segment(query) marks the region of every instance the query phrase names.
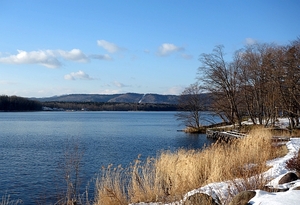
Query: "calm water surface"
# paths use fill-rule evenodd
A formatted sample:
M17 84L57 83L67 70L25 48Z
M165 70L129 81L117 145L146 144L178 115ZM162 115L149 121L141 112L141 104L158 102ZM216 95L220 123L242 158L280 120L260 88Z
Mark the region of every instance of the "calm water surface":
M205 135L192 135L176 131L184 128L177 125L180 123L176 121L175 112L42 112L8 113L2 112L0 115L0 198L6 193L13 199L22 199L24 204L43 204L55 201L56 191L62 188L61 182L63 182L60 166L67 146L76 142L83 152L82 165L81 173L85 176L82 181L84 187L99 173L102 166L106 166L111 163L116 165L121 164L125 166L134 160L140 153L143 160L148 156L155 156L160 150L167 149L173 150L179 148L202 148L204 144L208 145L213 142L207 139Z

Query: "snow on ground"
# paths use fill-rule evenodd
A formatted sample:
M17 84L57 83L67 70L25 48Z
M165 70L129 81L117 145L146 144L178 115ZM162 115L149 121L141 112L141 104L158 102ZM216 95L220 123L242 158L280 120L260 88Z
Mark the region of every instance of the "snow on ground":
M291 188L285 192L267 192L259 190L255 190L257 195L248 202L252 205L290 205L300 205L300 190L293 190L294 187L300 187L300 180L295 181L287 184L279 185L278 182L282 176L286 174L288 171L285 167L285 162L294 156L295 152L296 154L300 148L300 138L291 138L289 142L286 144L289 151L286 156L269 161L266 165L273 166L269 170L262 174L272 180L268 185L269 187L276 188ZM187 193L181 201L170 203L164 205L182 205L183 203L188 197L197 193L205 193L211 196L215 199L226 200L229 196L231 194L237 193L235 186L231 186L231 182L220 182L216 183L212 183L200 188L191 191ZM284 119L280 119L278 123L280 126L285 128L288 124L288 120ZM161 205L164 203L140 203L134 205ZM238 178L237 181L238 184Z
M275 159L268 162L268 165L273 167L263 174L275 178L267 185L270 187L281 189L289 188L289 190L285 192L280 192L272 193L259 190L256 190L256 196L248 202L251 204L256 205L264 205L268 204L277 205L300 205L300 190L293 190L293 188L300 186L300 180L295 181L290 183L279 185L278 182L282 176L286 174L289 171L285 167L285 162L294 156L295 152L296 154L300 148L300 138L291 138L291 140L287 143L287 147L289 151L287 155L281 158Z
M289 125L289 119L287 118L278 118L278 121L274 124L277 126L281 128L287 128Z
M248 202L250 203L248 204L255 205L299 205L300 203L300 190L291 190L284 192L271 193L259 190L256 191L256 196Z
M274 188L287 188L282 185L278 185L278 182L282 176L288 172L288 171L285 167L285 162L291 158L297 153L300 148L300 138L291 138L290 140L286 145L289 151L288 154L281 158L276 158L278 159L271 160L268 162L267 163L268 166L272 166L273 167L266 172L265 173L266 176L270 176L274 178L276 178L268 184L268 186L272 186Z
M277 122L276 120L275 125L276 126L280 128L284 128L283 129L288 127L289 125L289 119L287 118L277 118ZM243 121L242 124L245 125L252 125L253 123L250 118L248 121Z

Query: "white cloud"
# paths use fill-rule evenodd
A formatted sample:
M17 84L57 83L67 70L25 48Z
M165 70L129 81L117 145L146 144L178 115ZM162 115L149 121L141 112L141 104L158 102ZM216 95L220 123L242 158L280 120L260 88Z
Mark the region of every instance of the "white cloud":
M93 80L93 78L92 78L87 74L80 70L77 72L73 72L64 76L64 79L67 80L74 80L78 79L87 80Z
M94 55L90 55L89 57L94 59L103 60L113 60L112 57L107 54L102 55L92 54Z
M173 44L167 43L165 43L161 45L158 49L158 55L161 56L166 56L174 52L176 52L184 50L184 48L183 47L179 47Z
M98 46L102 47L103 48L110 53L114 53L119 51L123 49L122 48L113 43L103 40L98 40L97 42Z
M86 56L81 50L77 49L72 49L71 51L57 50L45 50L31 51L29 52L21 50L17 50L18 54L0 58L0 63L11 64L37 64L50 68L57 68L62 66L62 64L59 58L62 58L66 60L80 62L86 62L90 60L86 57Z
M115 85L115 86L120 88L125 87L129 87L129 86L124 84L117 81L115 81L111 84Z
M101 90L97 93L106 94L116 94L121 93L121 90L117 90L107 89L103 89L105 90Z
M246 38L245 41L246 45L252 45L258 42L254 39L252 38Z
M0 58L0 63L13 64L39 64L49 68L56 68L61 66L61 64L55 56L53 52L49 50L41 51L33 51L29 52L21 50L17 50L18 52L18 54Z
M193 58L193 56L188 54L181 54L181 57L185 59L189 60Z
M182 93L185 88L184 86L173 86L175 87L171 87L165 92L164 93L164 94L179 95Z
M81 50L77 49L73 49L70 51L59 50L57 51L59 55L57 56L60 56L64 58L66 60L74 61L79 62L86 62L90 60L87 57Z

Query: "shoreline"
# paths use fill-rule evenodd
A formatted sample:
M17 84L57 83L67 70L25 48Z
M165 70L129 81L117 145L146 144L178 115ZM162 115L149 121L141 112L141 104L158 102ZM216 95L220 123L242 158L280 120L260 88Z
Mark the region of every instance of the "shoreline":
M260 205L269 204L272 200L277 202L283 202L282 205L293 205L300 204L300 197L299 199L300 190L293 190L291 188L300 187L300 179L292 183L288 183L280 185L278 183L281 178L290 171L285 168L285 162L293 157L296 152L300 149L300 138L291 138L286 144L288 152L285 156L268 161L267 165L272 167L261 175L272 180L264 186L271 188L284 189L289 188L289 190L282 192L268 192L260 190L253 190L257 194L249 201L253 205ZM186 200L190 197L196 194L201 193L211 196L215 201L219 201L220 198L227 198L232 192L236 192L239 190L234 190L234 186L232 186L233 181L223 181L224 182L220 182L210 183L204 186L197 189L192 190L188 192L184 195L183 200L169 203L151 202L153 203L134 203L128 205L183 205ZM290 197L291 204L286 202L286 197ZM233 182L239 183L239 179L237 179ZM227 188L230 187L230 189ZM277 203L275 204L281 204Z

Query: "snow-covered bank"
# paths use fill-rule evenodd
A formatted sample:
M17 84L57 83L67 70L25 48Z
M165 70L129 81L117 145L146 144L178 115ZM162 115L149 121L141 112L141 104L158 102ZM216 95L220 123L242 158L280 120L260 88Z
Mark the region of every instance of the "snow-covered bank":
M256 190L256 196L248 202L250 203L248 204L255 205L299 205L300 203L300 190L289 190L285 192L275 192L277 193L272 192L272 193L259 190Z
M289 151L287 155L281 158L275 159L268 162L268 166L274 166L266 172L265 175L274 178L268 185L269 186L278 189L284 189L289 188L289 190L285 192L280 192L272 193L259 190L256 190L256 196L248 202L254 205L264 205L268 204L277 205L300 205L300 190L292 190L295 188L300 186L300 180L295 181L288 183L279 185L279 180L289 171L285 167L285 162L293 157L295 153L297 153L300 148L300 138L292 138L290 142L287 143L287 147Z
M274 188L279 189L289 188L288 185L279 185L278 182L282 176L286 174L288 171L285 167L285 162L290 159L297 153L300 148L300 138L291 138L289 142L286 144L289 151L288 154L281 158L279 158L272 160L267 163L268 166L272 166L273 167L266 172L265 171L265 176L275 178L267 185ZM297 185L300 186L300 184Z
M274 193L256 190L256 196L250 200L250 204L257 205L272 204L279 205L293 205L300 204L300 190L291 190L295 187L300 187L300 180L295 181L292 183L290 183L279 185L278 182L281 177L289 171L285 167L285 162L293 157L296 152L300 149L300 138L291 138L289 142L287 142L288 153L286 156L272 160L267 163L271 168L263 174L263 176L273 180L267 185L273 188L289 188L289 190L285 192L280 192ZM207 194L211 196L215 199L219 199L224 202L231 196L238 193L237 187L232 185L232 181L212 183L200 188L191 191L187 193L184 197L182 201L170 203L167 205L182 205L187 198L197 193L203 193ZM164 203L147 203L147 204L152 205L161 205ZM147 205L144 203L139 203L139 205ZM235 183L239 183L238 178Z

